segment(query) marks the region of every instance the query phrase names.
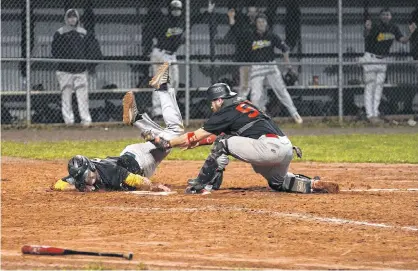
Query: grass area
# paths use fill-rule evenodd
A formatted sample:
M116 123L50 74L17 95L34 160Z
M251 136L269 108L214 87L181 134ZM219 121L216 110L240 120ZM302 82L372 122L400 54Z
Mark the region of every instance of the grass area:
M333 162L365 162L388 163L418 163L418 134L386 134L382 135L370 134L354 134L352 135L332 135L310 136L295 136L291 138L293 144L302 148L304 155L302 161ZM103 158L107 156L117 156L127 145L138 142L134 139L124 139L126 140L108 141L72 141L50 142L26 142L2 141L2 148L1 152L2 156L8 156L51 160L56 159L68 159L77 154L82 154L89 157L94 157ZM169 160L204 160L209 152L210 147L206 146L186 151L175 149L168 157Z

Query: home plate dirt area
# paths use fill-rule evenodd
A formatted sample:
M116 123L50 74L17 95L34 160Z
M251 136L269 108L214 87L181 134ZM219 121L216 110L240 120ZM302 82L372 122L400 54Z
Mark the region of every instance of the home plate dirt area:
M318 163L297 162L291 165L290 171L311 176L320 175L324 181L337 181L342 191L338 194L293 194L272 192L262 177L253 172L252 167L241 162L231 162L225 173L222 189L209 195L184 195L187 179L196 176L203 161L163 161L153 179L169 185L175 193L159 195L139 193L111 192L84 193L72 192L51 192L47 189L53 182L66 175L66 161L47 161L2 157L1 193L2 198L1 243L1 269L82 269L98 266L107 269L229 269L255 268L272 269L418 269L418 165L408 164L384 164ZM67 256L48 256L22 255L20 249L24 244L53 246L70 249L103 252L134 253L133 260L114 258L77 255Z

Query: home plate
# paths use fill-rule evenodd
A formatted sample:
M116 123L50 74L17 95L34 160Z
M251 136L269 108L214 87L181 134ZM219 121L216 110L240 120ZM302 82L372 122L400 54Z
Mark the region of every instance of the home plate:
M134 194L144 196L166 196L176 194L178 193L175 191L165 192L161 192L143 191L127 191L126 193Z

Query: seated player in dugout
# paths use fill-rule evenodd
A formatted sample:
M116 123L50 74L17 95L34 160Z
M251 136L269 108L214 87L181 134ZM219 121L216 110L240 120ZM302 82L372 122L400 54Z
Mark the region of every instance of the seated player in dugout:
M248 101L237 97L237 93L233 92L227 84L217 83L207 89L207 98L210 102L213 113L200 129L168 140L161 137L148 137L159 149L168 150L175 147L192 148L200 144L199 142L208 137L214 135L218 136L213 145L211 151L197 177L188 181L186 193L195 194L210 194L211 190L220 186L224 169L229 161L228 156L230 155L241 161L251 164L255 172L261 174L267 181L270 187L276 191L304 193L320 192L325 193L336 193L340 190L337 183L321 181L319 177L312 178L299 174L294 174L287 171L293 158L293 150L295 150L298 157L302 158L302 153L299 147L293 147L290 140L272 120L271 118Z
M145 142L128 145L122 152L119 157L108 157L105 159L93 159L91 160L84 156L78 155L70 159L68 166L69 176L58 181L53 187L54 190L72 190L77 189L81 191L95 191L101 188L113 190L146 190L169 191L168 188L160 184L154 184L148 179L154 174L156 169L163 159L168 155L170 151L159 149L151 142ZM149 83L156 91L160 97L163 117L166 125L166 129L156 123L145 113L139 114L136 104L133 91L126 93L123 99L123 120L125 124L134 126L139 129L142 136L147 135L157 136L169 140L178 136L184 133L182 117L177 103L174 89L167 87L169 68L169 63L164 63ZM199 145L211 144L213 139L209 137L201 141Z

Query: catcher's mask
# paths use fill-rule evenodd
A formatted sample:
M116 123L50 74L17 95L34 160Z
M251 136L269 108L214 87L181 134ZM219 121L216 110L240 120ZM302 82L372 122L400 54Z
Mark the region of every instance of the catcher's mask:
M237 95L237 93L232 91L228 85L224 83L216 83L208 88L207 91L207 97L208 101L212 101L217 99L220 98L226 99L231 98Z
M68 171L70 176L74 178L75 182L75 187L80 191L84 191L84 189L86 185L86 180L88 179L89 173L90 172L95 172L96 168L94 164L86 157L81 155L76 155L69 160L68 165Z

